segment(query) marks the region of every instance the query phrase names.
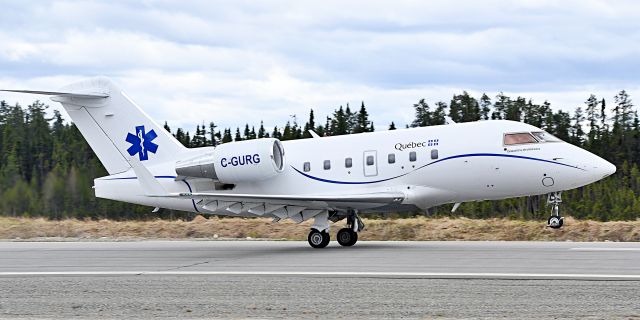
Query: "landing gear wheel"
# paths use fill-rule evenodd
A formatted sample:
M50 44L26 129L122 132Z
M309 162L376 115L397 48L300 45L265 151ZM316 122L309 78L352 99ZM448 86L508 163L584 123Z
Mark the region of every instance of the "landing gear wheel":
M548 225L550 228L557 229L561 228L563 225L563 217L559 216L550 216L548 220Z
M338 231L337 236L337 240L340 245L345 246L352 246L357 242L358 238L358 233L353 231L352 228L343 228Z
M549 194L548 195L547 204L552 206L551 212L551 216L548 218L548 222L547 226L554 229L558 229L562 227L564 218L560 215L559 210L560 205L562 202L561 196L561 192L554 192Z
M316 248L323 248L327 246L329 244L330 240L330 236L328 232L324 231L319 231L315 229L312 229L309 234L308 237L308 241L311 247Z

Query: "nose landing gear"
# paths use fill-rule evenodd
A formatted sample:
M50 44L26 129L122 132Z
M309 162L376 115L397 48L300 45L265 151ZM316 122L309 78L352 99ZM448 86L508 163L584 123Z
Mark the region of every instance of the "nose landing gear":
M560 215L559 210L560 203L562 202L561 196L561 192L554 192L548 194L547 204L552 206L551 215L548 219L548 227L555 229L558 229L562 227L564 218Z

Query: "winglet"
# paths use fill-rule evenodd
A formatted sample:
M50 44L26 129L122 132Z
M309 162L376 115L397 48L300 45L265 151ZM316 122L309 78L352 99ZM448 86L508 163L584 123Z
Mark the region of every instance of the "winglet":
M147 196L165 196L169 194L164 188L148 169L137 159L135 157L131 157L129 162L142 188Z

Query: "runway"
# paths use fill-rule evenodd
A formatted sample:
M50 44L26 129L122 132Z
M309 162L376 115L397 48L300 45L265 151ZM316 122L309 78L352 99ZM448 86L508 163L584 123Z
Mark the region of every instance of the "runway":
M640 319L640 243L464 242L360 242L353 248L343 248L333 243L328 248L317 250L309 248L306 242L268 241L164 241L106 242L0 242L0 318L318 318L541 318L613 318Z

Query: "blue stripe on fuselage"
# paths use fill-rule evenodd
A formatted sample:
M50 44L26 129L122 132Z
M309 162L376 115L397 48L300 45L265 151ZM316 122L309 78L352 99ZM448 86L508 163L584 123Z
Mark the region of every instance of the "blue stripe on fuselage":
M372 181L341 181L325 179L317 177L307 174L292 166L293 169L304 176L317 181L336 184L348 184L352 185L363 184L372 184L391 180L402 177L409 174L426 167L444 161L458 158L473 157L501 157L522 159L545 162L564 166L584 171L584 169L567 164L555 161L536 158L524 156L492 153L476 153L472 154L464 154L451 156L431 162L415 169L410 172L396 176L384 179Z

